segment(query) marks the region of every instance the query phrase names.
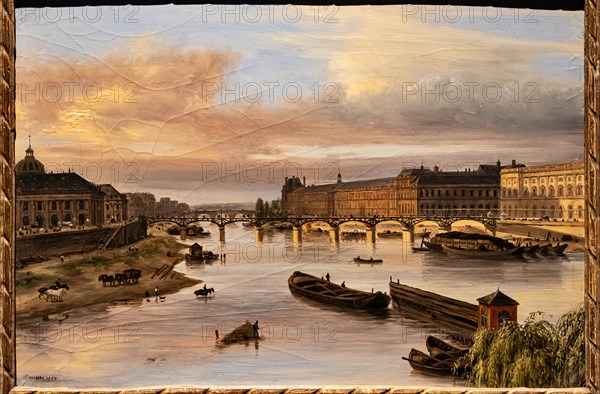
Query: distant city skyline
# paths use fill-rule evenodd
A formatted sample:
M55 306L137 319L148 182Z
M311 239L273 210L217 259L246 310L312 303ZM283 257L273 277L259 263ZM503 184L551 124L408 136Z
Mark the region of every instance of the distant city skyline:
M98 7L94 16L80 8L50 11L20 9L17 13L17 160L23 157L31 134L36 157L46 165L47 172L75 171L94 183L111 183L121 192L148 192L192 205L219 202L250 202L259 197L269 200L279 197L285 175L305 177L309 185L334 182L339 171L345 181L395 176L404 168L423 165L454 169L514 160L530 165L564 162L583 158L583 12L536 11L464 7L434 7L426 11L414 6L336 7L155 6L134 8Z

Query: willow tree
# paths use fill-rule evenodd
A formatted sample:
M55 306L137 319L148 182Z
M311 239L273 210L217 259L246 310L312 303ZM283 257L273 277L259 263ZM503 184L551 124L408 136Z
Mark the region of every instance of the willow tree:
M494 331L483 329L477 331L473 337L474 343L469 353L463 361L467 363L467 377L475 386L500 387L576 387L585 385L584 336L584 311L582 305L560 317L555 325L541 318L542 314L538 312L531 313L523 323L519 325L509 323Z

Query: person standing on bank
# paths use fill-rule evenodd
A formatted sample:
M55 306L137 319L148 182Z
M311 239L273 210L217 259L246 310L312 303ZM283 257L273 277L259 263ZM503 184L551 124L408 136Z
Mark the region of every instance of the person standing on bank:
M256 320L256 321L253 325L253 337L255 338L259 338L259 327L258 320Z

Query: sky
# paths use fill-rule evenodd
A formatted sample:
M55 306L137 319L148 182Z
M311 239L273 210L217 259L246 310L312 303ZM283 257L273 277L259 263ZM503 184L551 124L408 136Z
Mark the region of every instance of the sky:
M517 10L488 7L418 6L411 5L338 7L210 5L180 6L169 5L18 9L17 14L17 160L24 156L30 137L37 158L45 164L47 172L76 171L94 183L111 183L121 192L149 192L188 203L245 202L278 198L285 176L305 176L307 185L334 182L339 171L345 181L395 176L404 168L422 165L452 170L514 160L530 165L577 160L583 157L583 12Z

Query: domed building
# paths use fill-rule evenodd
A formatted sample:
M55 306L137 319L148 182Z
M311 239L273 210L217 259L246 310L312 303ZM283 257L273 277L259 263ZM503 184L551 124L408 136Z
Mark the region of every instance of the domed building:
M60 173L46 173L44 164L35 158L31 143L26 151L25 158L18 162L15 167L16 195L17 199L16 214L16 221L17 227L22 229L39 228L54 228L64 226L95 226L104 223L105 194L100 187L88 181L74 172ZM120 205L126 207L126 197L125 203Z
M15 166L15 172L21 174L45 174L44 164L42 163L34 157L34 152L30 144L27 150L25 158L18 162Z

